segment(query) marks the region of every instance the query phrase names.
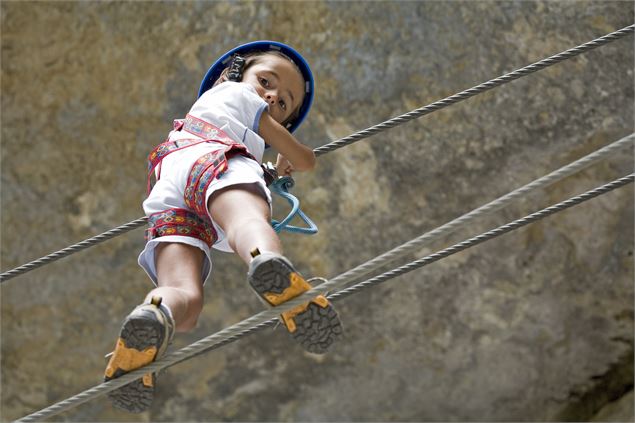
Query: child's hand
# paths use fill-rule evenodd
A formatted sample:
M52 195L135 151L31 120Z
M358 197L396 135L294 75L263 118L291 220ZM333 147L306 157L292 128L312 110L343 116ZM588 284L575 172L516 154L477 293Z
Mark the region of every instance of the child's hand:
M291 176L292 172L295 170L293 166L283 155L279 154L277 156L276 164L276 168L279 176Z
M287 170L288 165L281 165L278 172L282 174L285 170L289 173L293 171L308 171L314 169L316 160L315 154L311 148L300 143L288 131L285 127L273 119L269 113L265 111L261 115L259 126L259 134L264 140L268 144L281 154L284 155L285 162L292 166L290 170Z

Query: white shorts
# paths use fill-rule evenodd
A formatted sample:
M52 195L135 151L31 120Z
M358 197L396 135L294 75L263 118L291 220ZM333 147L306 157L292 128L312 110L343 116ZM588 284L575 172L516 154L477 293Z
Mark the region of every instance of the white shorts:
M199 157L207 153L225 147L222 145L211 143L204 143L174 152L165 157L161 163L160 178L143 204L144 210L147 216L156 213L175 208L188 209L184 199L184 190L192 166ZM233 185L244 184L254 184L259 188L271 209L271 195L265 183L261 166L255 160L239 155L229 159L228 168L220 177L212 181L207 189L205 196L205 204L214 192ZM201 249L205 253L206 259L201 270L203 283L208 279L212 267L210 247L203 241L195 237L176 235L168 235L155 238L147 242L145 248L140 254L138 260L139 265L144 269L156 286L157 276L155 260L155 248L162 242L174 242L187 244ZM228 252L233 252L223 231L217 223L212 220L213 225L218 237L213 247L218 250Z

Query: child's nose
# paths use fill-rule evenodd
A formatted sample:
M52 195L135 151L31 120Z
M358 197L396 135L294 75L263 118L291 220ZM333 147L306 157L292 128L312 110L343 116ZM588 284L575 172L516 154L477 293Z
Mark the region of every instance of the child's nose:
M278 97L277 93L273 92L268 92L270 93L267 93L265 98L268 103L273 105L274 104L277 102Z

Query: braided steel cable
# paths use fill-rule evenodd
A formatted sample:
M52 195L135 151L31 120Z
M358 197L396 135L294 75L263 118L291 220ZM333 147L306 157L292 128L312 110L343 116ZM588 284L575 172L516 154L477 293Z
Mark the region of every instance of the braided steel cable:
M328 297L334 300L341 299L369 287L399 276L449 256L486 241L497 237L551 215L613 190L631 183L635 180L635 174L630 174L602 186L539 211L459 243L435 253L419 259L402 266L340 291Z
M315 149L316 157L346 146L386 130L467 99L489 90L563 61L621 38L635 31L635 25L631 25L586 43L501 76L433 103L427 106L419 108L381 123Z
M95 398L142 377L144 374L157 372L201 353L215 349L263 329L275 323L278 315L295 307L309 300L316 295L326 293L325 283L281 305L259 313L221 331L200 340L180 350L150 364L87 390L79 394L18 420L18 422L34 422L53 416ZM516 229L633 182L635 174L631 174L624 177L524 217L412 262L330 295L329 298L335 301L374 285L381 283L419 268Z
M425 246L470 224L479 218L485 216L503 208L515 201L539 189L545 188L567 177L584 169L618 151L633 144L635 140L635 134L631 134L623 138L597 150L577 160L500 197L436 228L390 250L340 275L328 282L330 287L335 290L346 284L412 252Z
M10 279L72 254L85 249L115 237L144 225L148 222L145 216L96 236L90 238L43 257L6 272L0 274L0 283L3 283Z
M315 149L314 152L317 157L378 133L471 97L475 95L542 69L626 36L635 30L635 25L631 25L584 44L535 63L444 99L405 114ZM12 278L86 248L92 246L142 225L141 220L147 218L143 217L122 226L31 262L9 271L0 274L0 284ZM107 236L112 232L113 236Z

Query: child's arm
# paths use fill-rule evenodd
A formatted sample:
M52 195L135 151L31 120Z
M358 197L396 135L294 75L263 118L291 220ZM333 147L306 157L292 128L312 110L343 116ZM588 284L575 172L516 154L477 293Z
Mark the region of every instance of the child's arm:
M311 170L315 167L316 159L315 155L312 149L300 143L280 124L273 119L267 112L263 112L259 124L259 134L266 142L274 148L290 162L294 170L303 171Z

